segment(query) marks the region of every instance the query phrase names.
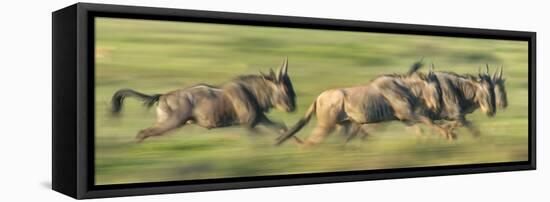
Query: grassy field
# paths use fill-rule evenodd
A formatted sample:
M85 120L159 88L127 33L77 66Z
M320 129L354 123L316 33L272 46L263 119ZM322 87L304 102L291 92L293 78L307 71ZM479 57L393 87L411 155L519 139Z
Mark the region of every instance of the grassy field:
M286 174L465 164L528 160L528 107L527 42L440 37L274 28L209 24L99 18L96 22L96 87L95 152L96 184L112 184ZM427 63L435 63L436 69L461 73L476 73L479 64L504 65L504 75L507 79L509 106L507 110L500 110L495 118L488 118L478 111L468 117L481 128L481 138L474 138L464 129L459 130L459 139L453 142L447 141L425 128L426 136L418 137L398 122L389 123L374 132L372 137L366 141L357 140L344 146L344 139L336 132L321 145L311 149L301 149L290 141L278 148L272 145L277 134L262 128L263 134L251 134L242 128L236 127L209 130L192 125L183 127L167 135L148 139L139 145L134 138L138 131L152 125L156 119L154 109L146 109L137 100L127 99L121 117L113 118L108 113L111 96L119 88L131 88L149 94L166 92L198 83L221 84L239 75L252 74L278 67L286 55L289 59L289 73L297 93L298 110L294 113L286 113L274 110L267 115L290 125L296 122L319 93L327 89L364 84L381 74L406 72L411 64L423 56ZM306 138L315 124L315 119L296 136Z

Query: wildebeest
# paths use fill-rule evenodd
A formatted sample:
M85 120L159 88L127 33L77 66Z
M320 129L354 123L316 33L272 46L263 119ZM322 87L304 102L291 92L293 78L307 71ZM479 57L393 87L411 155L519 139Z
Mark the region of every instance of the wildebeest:
M374 123L395 120L400 120L411 126L420 122L438 130L440 134L449 139L454 139L453 129L459 125L463 125L474 131L475 129L471 123L465 119L465 114L469 113L478 108L488 115L493 116L496 111L495 106L495 100L493 82L487 72L478 74L478 79L471 75L460 75L448 72L431 72L427 75L420 73L412 73L419 69L419 65L413 65L413 69L408 75L390 77L386 76L378 77L366 86L343 89L331 90L323 92L310 107L302 119L284 135L279 138L276 144L280 144L301 129L313 115L317 115L318 123L313 133L307 140L306 144L316 144L322 141L326 135L332 131L336 124L348 128L348 141L359 132L365 132L364 124ZM451 120L455 123L450 126L434 123L433 120ZM393 77L395 85L390 85L393 83L378 82L379 78L383 80ZM329 103L323 106L322 102Z
M200 84L162 94L148 95L129 89L122 89L113 94L112 101L112 112L117 115L121 110L123 100L127 97L141 98L148 107L158 102L156 109L157 117L156 123L152 127L141 130L136 137L139 142L149 137L162 135L169 131L186 124L195 123L200 126L208 129L236 125L243 125L249 129L253 129L257 124L262 124L280 132L286 130L286 125L271 120L264 114L272 108L276 108L286 112L291 112L295 110L296 102L296 97L288 71L288 61L286 57L276 74L272 69L269 74L249 75L241 76L219 87L204 84Z
M488 64L484 74L480 72L477 77L469 74L460 75L452 72L433 72L433 63L428 78L438 83L440 89L442 101L440 111L434 111L430 113L430 117L438 124L444 125L449 128L451 139L455 139L457 135L452 132L458 127L465 126L475 136L479 136L480 132L478 128L471 122L466 119L466 115L473 112L481 106L489 106L487 110L482 110L492 117L495 114L490 112L495 110L492 103L491 97L495 97L496 105L500 108L506 108L507 102L506 90L504 84L505 80L502 76L503 67L496 69L491 79L488 76ZM472 88L463 87L467 85L473 86L478 86L479 92L475 92L478 98L468 97L473 93ZM416 66L409 70L408 74L417 74L421 66ZM422 131L418 125L408 125L419 133ZM363 138L368 134L364 125L359 132L363 132ZM348 142L355 134L346 133ZM494 96L487 89L495 88L494 89ZM485 104L479 105L480 101L485 101ZM493 82L493 87L488 83ZM467 82L463 80L468 80Z
M480 72L478 76L474 76L469 74L458 74L450 72L434 72L430 69L430 74L432 74L439 84L441 92L442 104L442 109L438 112L433 112L431 118L435 120L450 121L450 129L453 139L457 137L453 132L455 128L460 126L464 126L475 136L479 136L481 131L471 122L467 120L465 116L473 112L479 108L490 117L495 116L497 104L501 108L507 107L507 100L504 80L502 77L502 67L496 70L491 79L488 73L489 68L487 64L484 74Z
M438 111L440 107L440 96L436 84L430 81L427 76L422 74L403 75L392 74L377 77L367 84L353 87L328 90L321 93L311 105L307 111L304 117L283 135L279 137L276 144L279 145L287 139L292 136L308 123L312 116L316 114L317 120L317 124L313 132L304 143L307 145L313 145L319 143L337 127L351 127L354 133L361 128L360 126L364 124L376 123L395 120L399 120L408 123L423 123L437 130L444 136L448 136L448 130L438 125L434 124L430 118L428 113L432 111Z

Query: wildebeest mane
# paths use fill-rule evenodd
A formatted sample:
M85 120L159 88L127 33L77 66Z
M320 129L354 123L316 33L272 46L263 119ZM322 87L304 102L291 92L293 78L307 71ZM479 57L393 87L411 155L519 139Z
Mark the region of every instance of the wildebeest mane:
M237 83L248 96L249 100L256 102L261 111L268 111L271 106L272 106L271 97L273 90L274 89L270 88L267 82L275 82L273 77L269 76L261 75L244 75L236 78L229 83Z
M373 93L367 92L367 94L370 94L368 99L364 101L366 101L365 105L366 107L365 112L366 112L365 116L367 117L367 120L373 123L382 121L388 119L392 118L394 113L388 101L385 97L378 93L377 92ZM409 102L413 102L413 100L408 100ZM409 97L411 96L406 96Z
M456 77L465 79L473 81L475 81L479 80L479 76L478 76L471 74L467 73L463 74L459 74L454 72L444 71L439 71L437 72L448 74Z

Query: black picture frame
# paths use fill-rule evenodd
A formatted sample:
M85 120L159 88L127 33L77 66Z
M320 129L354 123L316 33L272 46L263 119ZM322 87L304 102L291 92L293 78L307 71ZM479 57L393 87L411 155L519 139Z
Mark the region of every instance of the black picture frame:
M137 195L186 192L309 184L431 176L527 170L536 170L536 32L530 32L466 28L405 24L296 17L190 10L83 3L78 3L52 13L53 52L52 57L52 115L52 189L77 199ZM404 168L377 170L303 174L215 179L111 185L94 185L94 117L94 56L94 17L107 17L180 21L300 28L407 34L493 39L528 41L529 83L529 150L528 161L522 162L494 163L413 168Z

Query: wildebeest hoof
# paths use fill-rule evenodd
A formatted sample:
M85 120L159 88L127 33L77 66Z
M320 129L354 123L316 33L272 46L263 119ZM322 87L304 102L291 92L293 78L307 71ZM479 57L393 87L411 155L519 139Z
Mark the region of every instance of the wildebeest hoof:
M457 140L457 135L452 133L451 135L450 133L450 140Z
M142 143L144 141L145 137L142 137L136 136L136 143Z
M300 138L293 136L294 142L298 145L303 145L304 143Z
M317 145L318 145L318 143L306 140L301 144L299 144L299 148L302 149L306 149L308 150L312 148Z
M137 143L139 143L144 142L142 141L148 137L147 134L146 130L143 130L141 131L137 134L135 138L136 138Z

